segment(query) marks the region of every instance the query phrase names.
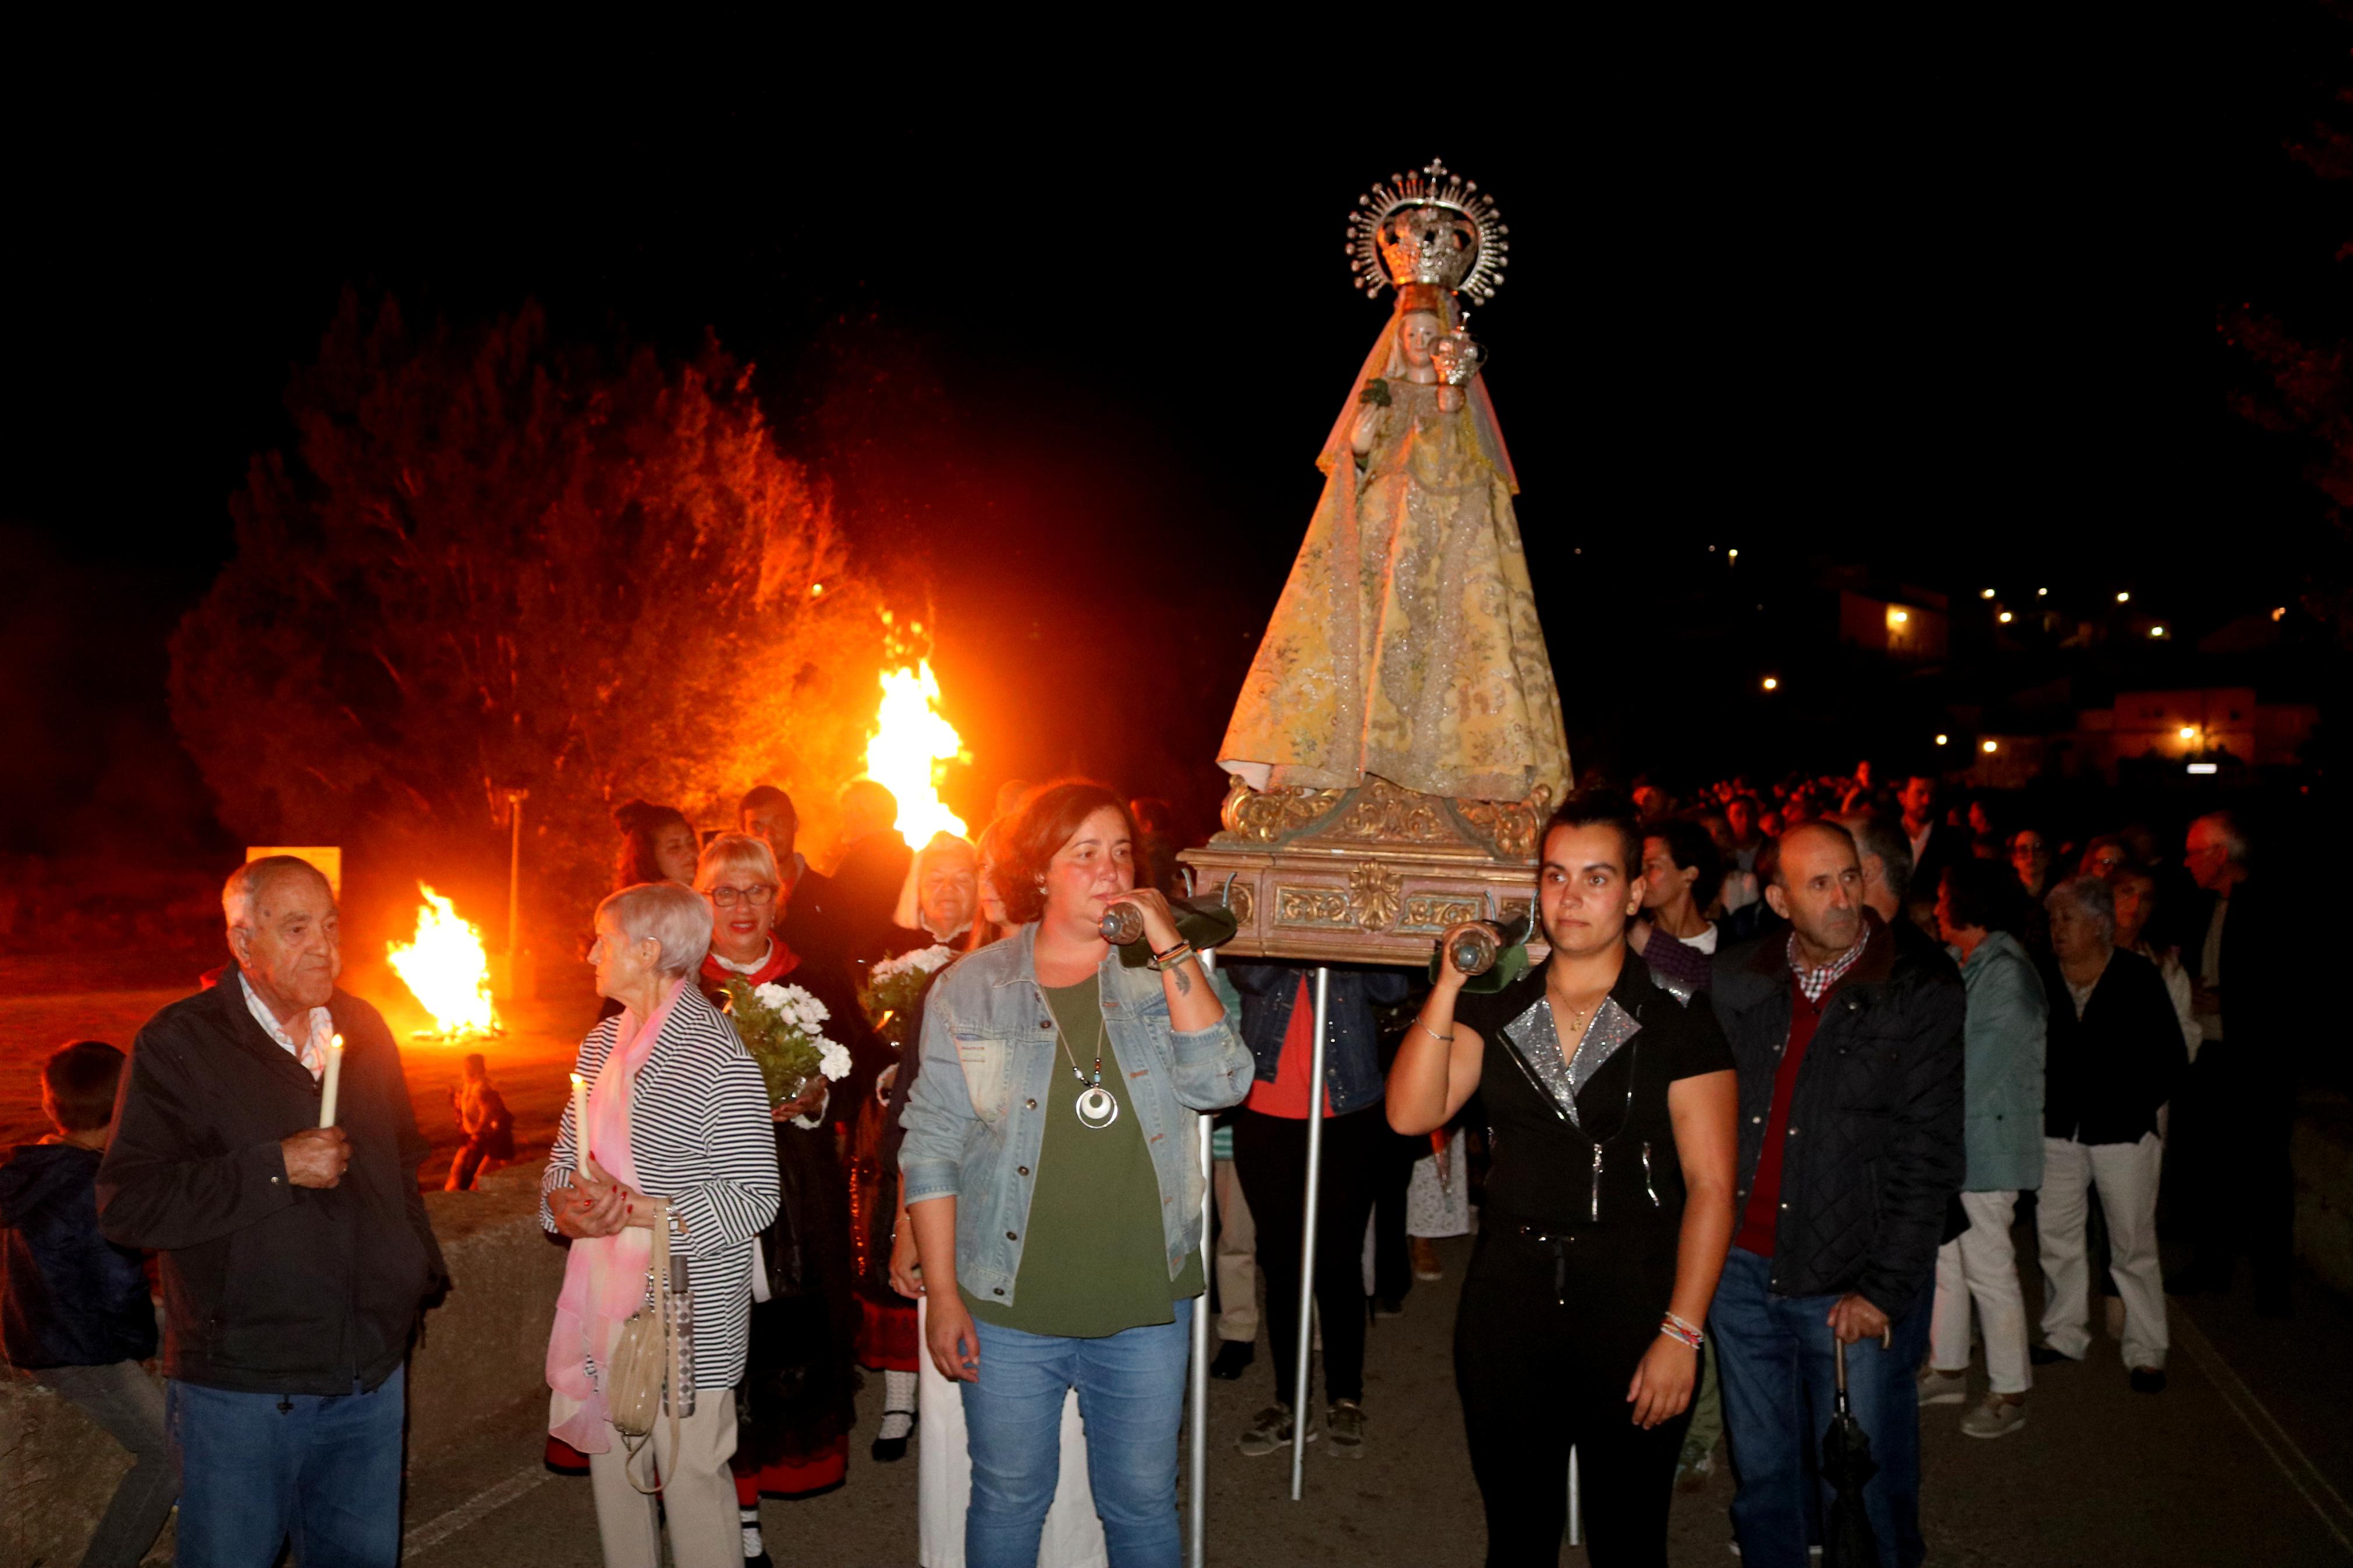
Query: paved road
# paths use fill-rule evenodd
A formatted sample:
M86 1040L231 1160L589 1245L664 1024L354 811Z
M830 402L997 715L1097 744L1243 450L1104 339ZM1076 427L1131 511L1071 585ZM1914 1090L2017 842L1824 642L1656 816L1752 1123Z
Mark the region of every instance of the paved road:
M2172 1386L2155 1398L2130 1394L2113 1342L2098 1340L2086 1363L2039 1370L2028 1426L1997 1442L1963 1438L1950 1406L1925 1414L1926 1521L1934 1563L2006 1568L2157 1568L2212 1564L2302 1565L2353 1563L2353 1425L2343 1419L2353 1390L2353 1313L2316 1288L2304 1291L2293 1323L2257 1321L2244 1297L2178 1307ZM1238 1566L1342 1563L1353 1568L1477 1563L1484 1544L1477 1496L1464 1458L1446 1350L1466 1241L1445 1244L1449 1279L1418 1288L1403 1318L1378 1323L1367 1352L1371 1453L1345 1462L1311 1445L1306 1500L1289 1502L1285 1458L1244 1458L1232 1440L1271 1388L1266 1355L1240 1384L1213 1384L1210 1561ZM548 1476L535 1465L541 1411L523 1406L460 1454L417 1458L409 1501L412 1568L533 1564L590 1568L598 1562L586 1482ZM777 1563L901 1568L915 1561L913 1462L878 1468L864 1458L880 1402L870 1391L847 1486L826 1498L766 1504L764 1520ZM1729 1481L1720 1475L1706 1491L1676 1499L1672 1558L1678 1565L1727 1563Z

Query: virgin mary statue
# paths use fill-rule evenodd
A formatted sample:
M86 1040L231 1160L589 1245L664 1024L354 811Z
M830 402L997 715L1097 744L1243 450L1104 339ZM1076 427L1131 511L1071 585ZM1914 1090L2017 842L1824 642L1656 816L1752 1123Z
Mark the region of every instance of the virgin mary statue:
M1396 305L1317 459L1327 479L1302 546L1239 699L1219 754L1220 765L1255 791L1352 788L1374 775L1409 790L1460 800L1525 801L1541 785L1557 801L1570 773L1561 710L1539 624L1512 499L1518 486L1457 304L1457 291L1482 300L1500 279L1504 247L1492 200L1435 163L1372 192L1351 224L1360 288L1395 287Z

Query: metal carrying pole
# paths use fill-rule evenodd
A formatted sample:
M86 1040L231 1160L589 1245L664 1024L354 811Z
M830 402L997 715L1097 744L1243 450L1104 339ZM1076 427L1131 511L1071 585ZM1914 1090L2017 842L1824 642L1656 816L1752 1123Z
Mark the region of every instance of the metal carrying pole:
M1315 1261L1320 1197L1320 1159L1323 1139L1330 970L1320 965L1315 972L1313 1015L1314 1044L1311 1070L1311 1094L1307 1115L1306 1171L1295 1366L1291 1498L1301 1500L1303 1488L1303 1458L1308 1420Z
M1206 1568L1206 1490L1208 1462L1208 1344L1210 1340L1208 1306L1214 1263L1212 1238L1214 1172L1212 1114L1198 1114L1198 1156L1203 1179L1201 1205L1201 1256L1206 1290L1196 1303L1192 1324L1188 1407L1191 1426L1187 1485L1188 1568ZM1216 954L1207 951L1199 955L1205 973L1215 973Z

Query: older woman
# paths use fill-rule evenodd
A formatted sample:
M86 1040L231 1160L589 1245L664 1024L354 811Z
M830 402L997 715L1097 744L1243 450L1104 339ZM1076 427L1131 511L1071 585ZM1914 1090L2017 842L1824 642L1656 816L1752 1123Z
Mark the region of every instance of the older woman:
M2155 1216L2162 1149L2156 1119L2187 1067L2184 1037L2163 981L2150 961L2115 946L2115 909L2110 885L2080 875L2054 886L2047 899L2053 955L2042 963L2044 988L2051 999L2044 1121L2044 1178L2037 1210L2041 1262L2052 1286L2041 1324L2047 1345L2033 1352L2036 1361L2081 1360L2087 1352L2086 1187L2096 1186L2111 1244L2111 1267L2125 1303L2124 1356L2136 1392L2160 1392L2169 1341L2158 1267Z
M759 1497L804 1495L838 1486L846 1476L849 1434L855 1423L853 1352L858 1321L852 1301L849 1200L829 1120L828 1085L818 1078L797 1097L769 1109L782 1192L775 1218L755 1240L755 1278L736 1453L732 1460L744 1558L760 1557ZM828 1007L823 1033L852 1050L853 1059L871 1059L873 1047L853 997L833 970L806 963L771 929L786 895L770 844L757 837L723 833L703 849L694 883L713 914L713 937L698 978L706 995L719 1004L731 979L802 987Z
M2043 1170L2042 1121L2046 1012L2044 987L2015 931L2023 905L2016 878L1992 863L1971 859L1946 867L1935 908L1940 934L1960 963L1967 1001L1964 1037L1967 1170L1959 1200L1969 1227L1938 1249L1929 1363L1919 1376L1922 1405L1965 1403L1973 1308L1982 1325L1990 1389L1985 1403L1962 1419L1964 1435L1994 1438L2022 1426L2031 1379L2026 1317L2010 1228L2019 1192L2041 1187Z
M938 944L961 947L971 932L978 911L978 852L972 843L955 835L940 832L914 856L881 949L885 958Z
M658 882L621 889L598 906L591 954L599 991L623 1006L583 1040L575 1069L590 1083L586 1136L567 1107L543 1182L542 1225L573 1241L547 1354L552 1434L588 1455L607 1568L656 1568L661 1557L656 1503L628 1475L628 1456L609 1416L600 1379L621 1324L643 1304L658 1199L668 1201L672 1256L685 1259L696 1307L691 1379L698 1399L675 1435L664 1420L650 1438L677 1568L742 1568L741 1538L728 1461L737 1442L733 1386L744 1374L754 1238L777 1208L778 1173L762 1077L732 1028L691 982L712 941L710 907L685 886Z
M996 881L1019 932L962 961L931 987L902 1154L906 1197L927 1287L927 1352L944 1376L962 1383L974 1479L965 1532L966 1568L1031 1568L1058 1480L1060 1412L1074 1385L1085 1424L1092 1493L1113 1560L1129 1568L1174 1568L1181 1554L1174 1489L1191 1316L1202 1289L1197 1116L1240 1102L1250 1085L1253 1061L1235 1027L1232 987L1203 972L1160 892L1134 887L1134 826L1123 799L1099 784L1066 781L1034 793L1010 832ZM1098 927L1112 904L1136 909L1154 956L1150 969L1123 965Z

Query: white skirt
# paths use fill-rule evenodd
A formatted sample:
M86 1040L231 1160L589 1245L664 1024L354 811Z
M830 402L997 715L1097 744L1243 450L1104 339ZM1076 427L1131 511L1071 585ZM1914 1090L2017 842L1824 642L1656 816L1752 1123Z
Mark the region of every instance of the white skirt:
M1471 1227L1465 1131L1457 1127L1451 1136L1447 1178L1441 1181L1435 1154L1423 1155L1413 1166L1407 1199L1407 1232L1410 1237L1434 1238L1469 1234Z
M927 1303L919 1300L919 1563L925 1568L965 1568L965 1520L970 1499L971 1472L960 1386L941 1375L927 1351ZM1107 1552L1102 1526L1093 1506L1077 1392L1072 1388L1066 1396L1060 1437L1060 1468L1056 1494L1042 1531L1038 1568L1107 1568Z

